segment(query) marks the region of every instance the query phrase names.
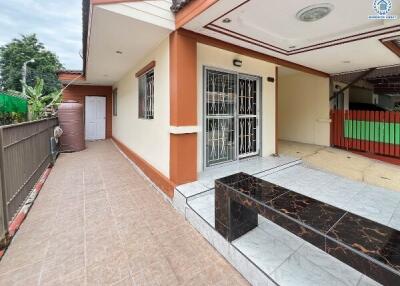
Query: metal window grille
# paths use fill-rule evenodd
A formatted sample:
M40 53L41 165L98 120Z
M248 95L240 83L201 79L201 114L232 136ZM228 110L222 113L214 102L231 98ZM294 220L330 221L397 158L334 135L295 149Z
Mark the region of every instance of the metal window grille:
M239 157L243 157L255 154L258 152L257 147L257 81L258 80L246 77L239 78L239 106L238 110L239 132L238 136L239 138L238 146L239 148Z
M213 70L206 70L206 101L205 105L206 117L206 163L207 167L221 163L232 161L236 159L235 130L235 111L236 97L237 75Z
M151 70L145 74L140 77L139 78L139 118L146 119L154 119L154 70Z
M112 96L113 112L113 116L117 116L117 101L118 89L114 89L113 92Z

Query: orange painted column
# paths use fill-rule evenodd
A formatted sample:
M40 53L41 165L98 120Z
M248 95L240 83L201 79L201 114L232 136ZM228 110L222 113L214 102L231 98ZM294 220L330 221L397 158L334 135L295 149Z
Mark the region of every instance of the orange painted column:
M176 127L197 126L197 39L185 36L178 30L174 32L170 35L170 125ZM197 133L183 133L177 132L170 135L170 180L177 185L183 184L197 180Z

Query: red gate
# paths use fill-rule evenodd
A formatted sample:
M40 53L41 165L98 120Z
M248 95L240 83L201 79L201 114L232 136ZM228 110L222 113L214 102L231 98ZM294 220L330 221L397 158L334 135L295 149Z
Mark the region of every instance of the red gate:
M331 146L333 146L349 150L366 152L379 155L388 156L396 158L400 158L400 112L352 110L332 110L330 114L331 122Z

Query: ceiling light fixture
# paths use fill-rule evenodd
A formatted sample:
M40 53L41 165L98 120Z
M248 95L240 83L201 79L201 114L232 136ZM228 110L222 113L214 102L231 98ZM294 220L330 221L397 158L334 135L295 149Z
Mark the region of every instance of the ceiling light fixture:
M321 19L328 15L334 8L335 7L331 4L327 3L321 3L323 4L319 4L308 6L301 10L296 14L296 18L301 21L306 22L313 22Z
M347 64L351 63L351 61L349 60L344 60L346 61L342 61L342 63Z
M225 18L221 21L226 24L231 23L232 20L229 18Z
M122 54L122 51L118 50L115 52L118 54Z

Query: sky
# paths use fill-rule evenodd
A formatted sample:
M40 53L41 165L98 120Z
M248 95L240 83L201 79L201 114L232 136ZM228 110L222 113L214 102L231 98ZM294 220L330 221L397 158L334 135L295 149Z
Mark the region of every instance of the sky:
M15 38L19 38L21 34L29 34L36 33L40 42L44 44L47 49L57 54L61 62L66 69L82 70L82 61L80 55L82 48L82 11L81 6L82 0L0 0L0 46L6 44Z

